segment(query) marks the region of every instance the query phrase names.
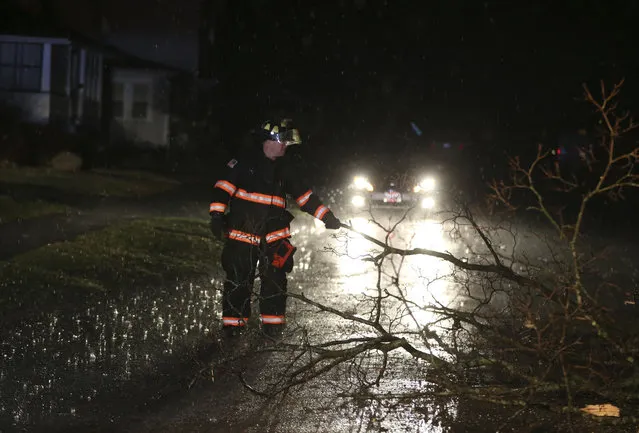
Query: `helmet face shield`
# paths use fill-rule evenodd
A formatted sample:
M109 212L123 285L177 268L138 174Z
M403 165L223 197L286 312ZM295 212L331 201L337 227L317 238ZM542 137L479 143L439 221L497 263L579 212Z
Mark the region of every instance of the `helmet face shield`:
M301 140L299 132L297 129L289 129L276 133L271 134L273 140L284 144L287 146L289 146L297 144L301 144Z
M291 127L291 120L285 119L279 124L270 121L263 123L262 128L267 136L266 138L289 146L297 144L301 144L301 137L298 129Z

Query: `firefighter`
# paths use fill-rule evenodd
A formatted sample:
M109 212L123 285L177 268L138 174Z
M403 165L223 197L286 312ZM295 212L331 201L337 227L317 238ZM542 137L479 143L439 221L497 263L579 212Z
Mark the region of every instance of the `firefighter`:
M299 132L293 126L289 119L263 122L257 132L255 152L242 160L232 159L226 164L224 175L214 184L212 201L210 205L210 227L213 234L219 240L226 239L220 262L226 274L223 291L222 327L224 336L238 335L246 327L251 311L250 297L256 274L260 277L261 286L259 299L260 319L263 331L269 335L279 335L285 326L287 275L293 268L293 255L295 250L290 241L290 224L294 217L287 209L287 194L294 198L298 206L304 211L322 221L327 229L339 229L341 222L305 183L303 175L288 158L284 158L287 148L301 143Z

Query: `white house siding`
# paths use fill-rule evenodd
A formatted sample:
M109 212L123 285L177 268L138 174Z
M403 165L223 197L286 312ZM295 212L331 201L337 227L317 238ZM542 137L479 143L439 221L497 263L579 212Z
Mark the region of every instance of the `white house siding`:
M112 98L113 102L112 109L113 115L111 134L113 140L124 140L151 147L165 147L169 145L169 83L166 73L151 70L141 69L116 68L113 72Z
M50 94L24 92L20 93L4 91L0 91L0 100L9 105L15 107L21 111L23 119L29 123L38 124L45 124L49 123L50 109Z

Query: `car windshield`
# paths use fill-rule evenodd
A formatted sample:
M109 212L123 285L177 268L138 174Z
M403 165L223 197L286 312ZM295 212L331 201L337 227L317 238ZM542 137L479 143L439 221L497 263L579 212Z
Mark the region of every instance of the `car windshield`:
M386 170L376 175L371 181L376 189L394 189L399 191L404 190L411 190L415 184L415 177L406 172L404 172L397 170Z
M352 182L353 176L361 176L365 178L372 184L376 191L394 189L398 191L409 192L426 177L433 177L437 179L439 187L444 187L453 167L450 163L444 163L439 159L431 158L427 156L413 155L404 158L396 153L382 153L378 152L370 155L359 156L357 160L350 163L345 171L347 182Z

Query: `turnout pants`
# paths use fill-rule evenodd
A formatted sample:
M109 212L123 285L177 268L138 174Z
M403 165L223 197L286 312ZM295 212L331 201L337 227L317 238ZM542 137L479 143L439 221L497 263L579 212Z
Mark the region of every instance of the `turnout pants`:
M278 269L271 264L276 245L256 245L228 239L223 249L221 260L223 268L226 274L223 291L223 310L222 314L223 326L245 326L251 314L251 295L253 284L258 273L261 285L259 293L259 298L260 319L263 325L280 325L285 323L287 279L287 273L293 269L292 255L287 266Z

